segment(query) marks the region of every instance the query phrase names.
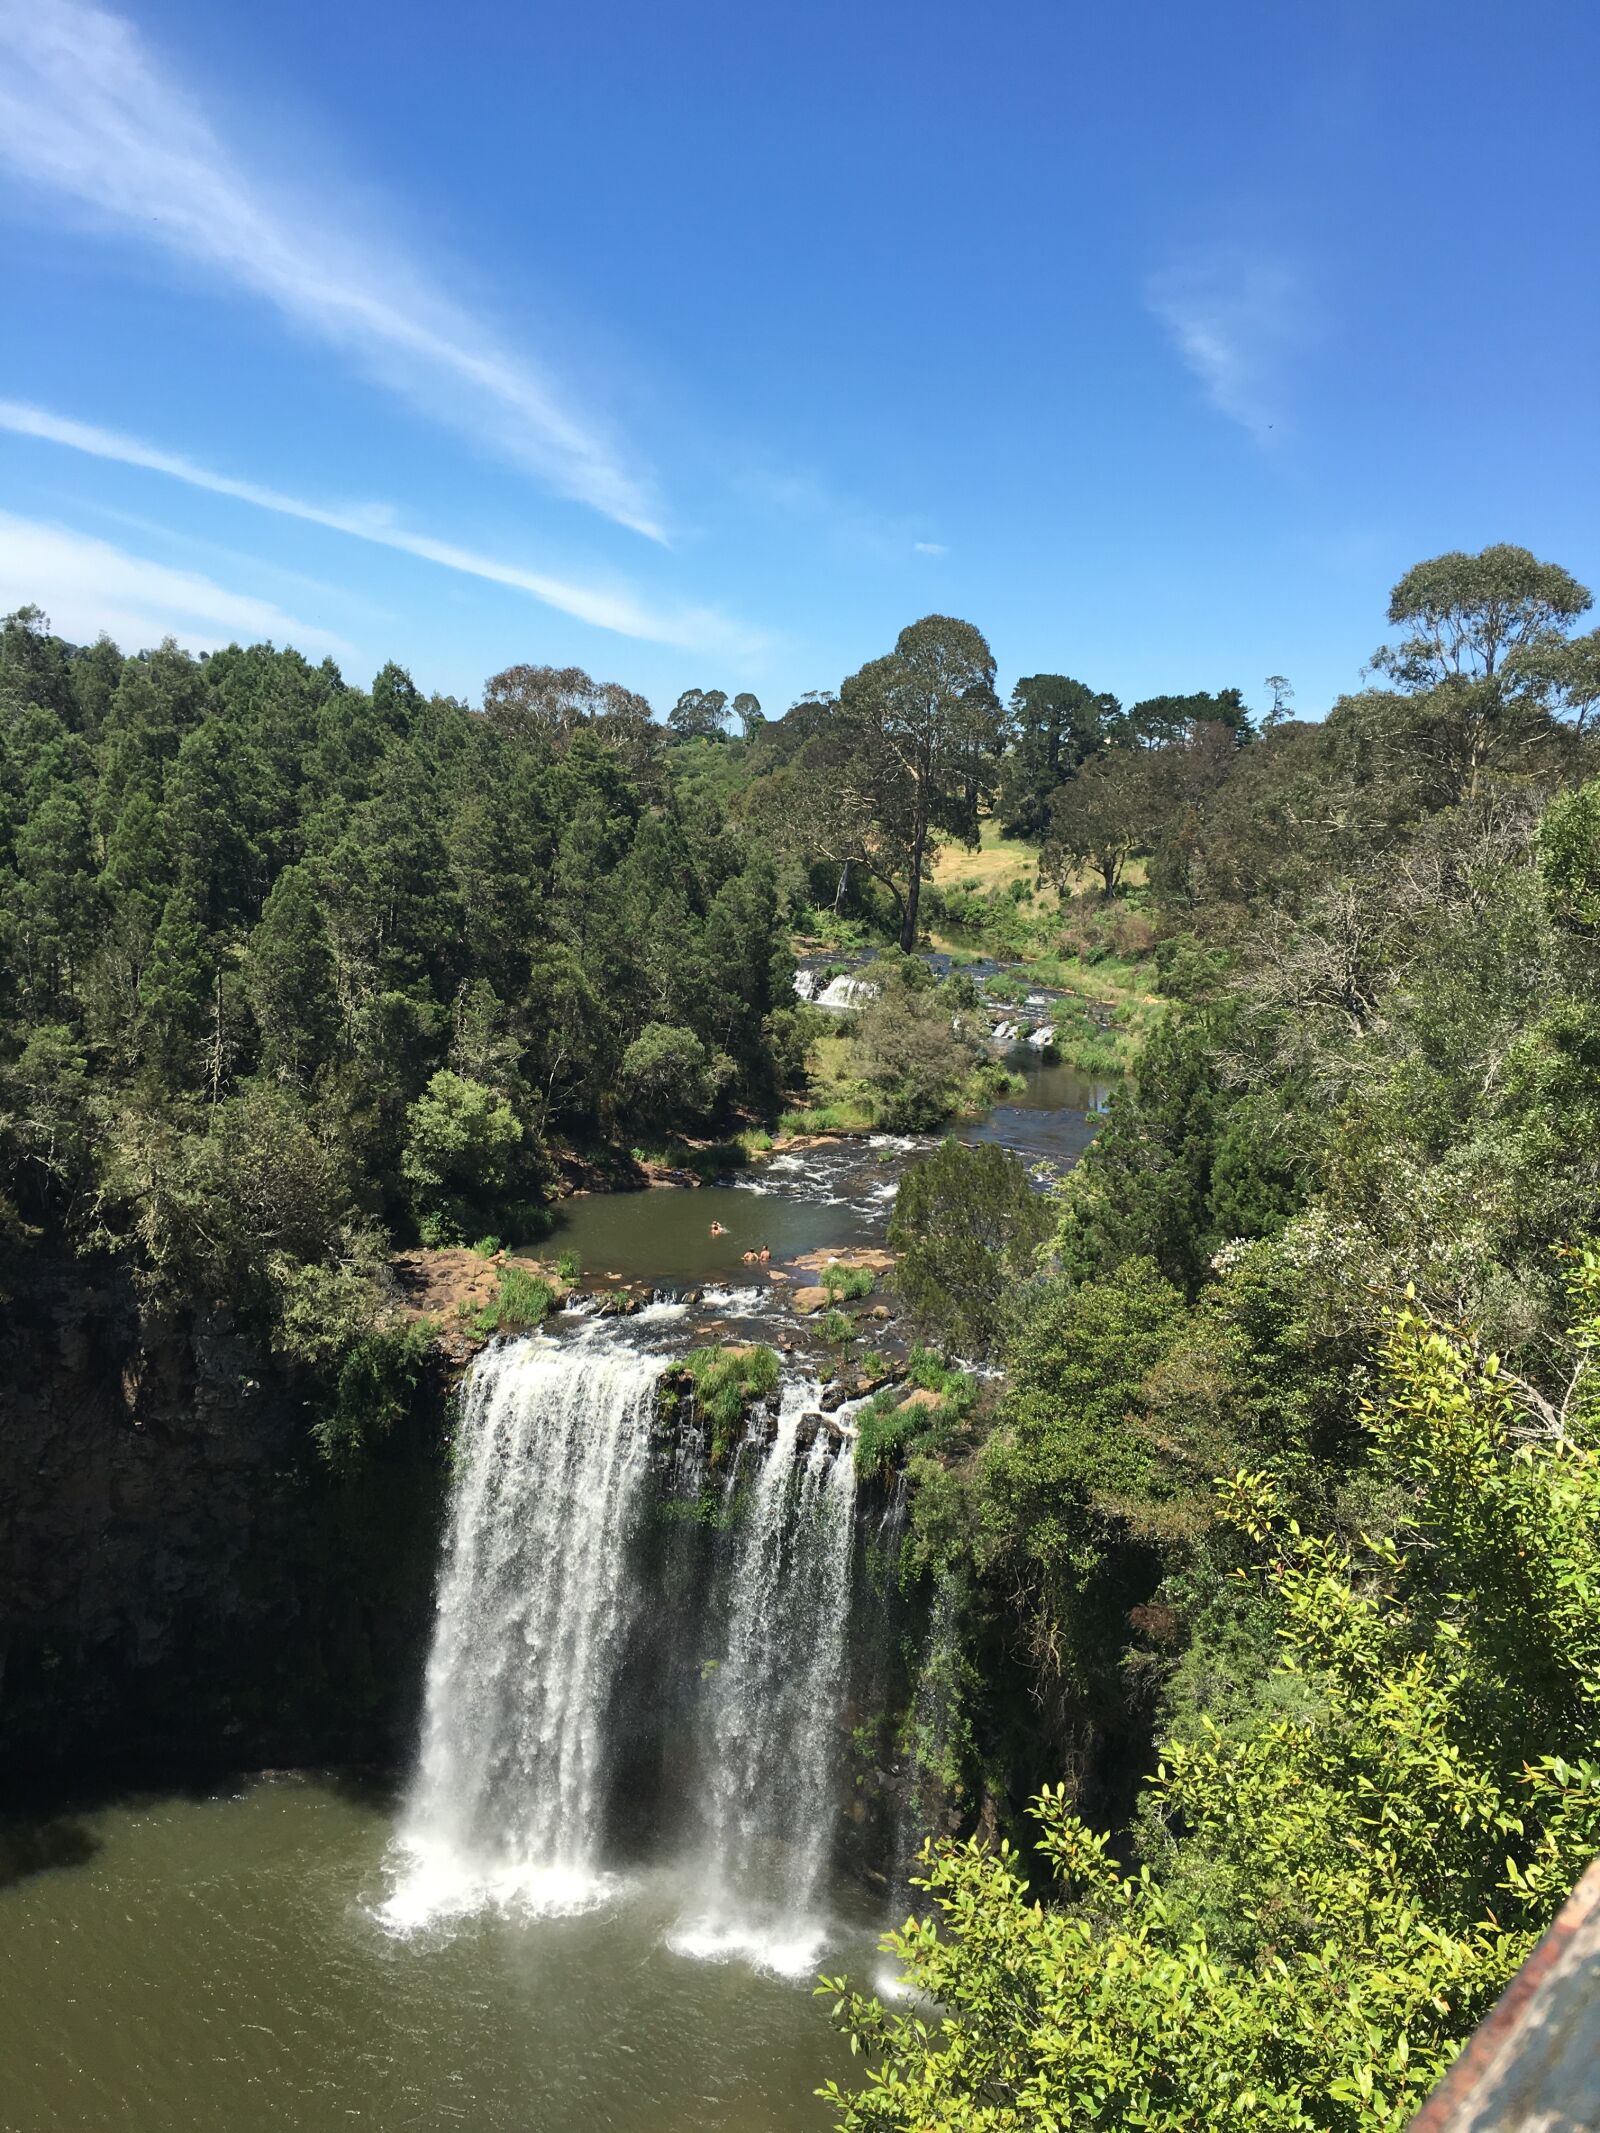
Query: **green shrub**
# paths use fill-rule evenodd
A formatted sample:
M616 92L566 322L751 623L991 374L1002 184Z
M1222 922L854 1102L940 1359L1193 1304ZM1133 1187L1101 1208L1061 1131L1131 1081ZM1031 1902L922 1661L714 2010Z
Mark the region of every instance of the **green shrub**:
M965 1373L947 1367L933 1351L916 1348L908 1361L907 1382L884 1388L856 1413L855 1462L859 1473L885 1475L913 1450L930 1448L967 1414L977 1395L977 1382ZM906 1404L908 1391L915 1389L938 1394L938 1405ZM864 1364L885 1366L882 1356L871 1356Z
M581 1278L583 1270L581 1261L576 1251L569 1248L560 1253L556 1262L557 1273L563 1282L571 1284Z
M990 1109L1007 1097L1023 1092L1026 1087L1026 1077L1007 1068L996 1059L980 1063L969 1078L963 1092L964 1105L966 1109L981 1111Z
M346 1355L336 1377L331 1405L312 1422L312 1434L323 1457L336 1466L354 1465L405 1414L416 1388L436 1329L432 1321L420 1320L407 1324L393 1324L373 1330L358 1340Z
M865 1268L849 1266L834 1260L821 1271L820 1284L834 1302L862 1299L873 1291L874 1277L871 1271Z
M524 1132L503 1095L477 1080L440 1069L406 1113L406 1139L399 1166L426 1242L459 1242L473 1207L494 1202L511 1183Z
M868 945L869 929L862 920L841 915L829 907L813 906L804 913L803 930L808 937L821 941L832 947L847 950L858 950Z
M891 1388L881 1393L856 1413L855 1465L859 1475L886 1475L899 1463L910 1441L926 1433L931 1410L919 1406L902 1411L904 1388Z
M821 1321L821 1329L826 1340L843 1346L854 1336L850 1319L843 1313L834 1308L825 1313Z
M847 1130L858 1122L841 1106L827 1106L817 1108L785 1111L780 1118L780 1132L784 1137L835 1132Z
M475 1255L486 1258L493 1258L502 1248L502 1241L498 1236L491 1234L478 1239L471 1248Z
M955 1419L964 1418L977 1398L978 1382L971 1374L948 1365L937 1351L919 1345L911 1351L907 1366L908 1380L914 1388L936 1393L946 1414Z
M551 1313L555 1304L554 1292L546 1281L521 1266L509 1265L499 1269L497 1294L495 1300L478 1312L475 1322L477 1330L482 1333L518 1331L537 1326Z
M1547 910L1558 926L1579 934L1591 934L1600 929L1600 779L1559 796L1551 802L1540 827L1537 856Z
M778 1386L782 1366L776 1351L766 1346L744 1348L704 1347L692 1350L682 1366L694 1381L698 1405L710 1428L712 1463L718 1463L725 1457L734 1430L753 1401L769 1396Z

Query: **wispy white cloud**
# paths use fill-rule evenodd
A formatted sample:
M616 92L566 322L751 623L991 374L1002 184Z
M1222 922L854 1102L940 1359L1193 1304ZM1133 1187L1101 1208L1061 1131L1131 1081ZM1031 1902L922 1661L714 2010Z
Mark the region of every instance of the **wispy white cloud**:
M1150 308L1169 330L1182 358L1201 383L1214 407L1263 443L1284 426L1286 412L1284 363L1304 338L1308 305L1301 273L1283 259L1234 245L1201 251L1151 277L1145 291Z
M58 632L76 641L91 641L103 631L127 649L145 648L170 635L192 650L208 650L239 638L292 641L303 649L353 657L352 647L331 632L290 615L269 601L230 590L199 573L175 569L65 528L0 512L0 611L31 603L45 610Z
M929 522L927 513L882 511L835 485L814 468L777 466L754 455L731 472L731 486L742 503L805 526L811 534L824 540L843 558L893 569L903 564L906 553L946 554L944 545L919 540L918 527Z
M574 499L641 533L661 538L660 516L647 479L629 464L599 423L574 410L538 368L499 345L492 329L445 294L416 263L340 220L326 203L293 198L248 173L216 133L196 98L163 72L130 22L85 0L0 0L0 155L26 182L64 196L275 305L292 323L357 358L380 381Z
M262 485L220 474L185 457L123 435L19 403L0 400L0 429L50 442L102 459L159 473L196 488L392 549L461 573L522 591L544 604L587 623L624 636L692 650L754 658L764 649L764 640L714 610L698 607L657 611L625 589L588 586L553 577L402 528L385 506L324 506Z

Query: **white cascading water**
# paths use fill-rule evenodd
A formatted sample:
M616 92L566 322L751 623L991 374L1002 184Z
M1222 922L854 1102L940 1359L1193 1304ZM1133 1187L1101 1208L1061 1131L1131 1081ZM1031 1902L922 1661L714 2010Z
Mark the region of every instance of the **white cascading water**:
M496 1903L552 1911L580 1908L600 1893L608 1704L633 1605L628 1544L644 1503L656 1383L667 1363L598 1325L562 1342L538 1337L492 1348L477 1358L465 1389L456 1453L457 1473L427 1682L421 1753L399 1832L400 1872L386 1914L400 1928Z
M846 1664L855 1481L850 1445L834 1450L822 1428L803 1458L796 1447L801 1416L815 1404L817 1387L811 1379L792 1379L783 1387L776 1435L763 1456L742 1520L728 1597L725 1651L709 1674L705 1753L706 1903L675 1935L673 1944L685 1953L712 1957L742 1955L775 1970L798 1973L812 1968L824 1938L819 1908L835 1819L836 1730Z
M832 980L821 992L815 995L815 1004L824 1009L861 1010L877 998L880 987L874 982L846 975L842 975Z

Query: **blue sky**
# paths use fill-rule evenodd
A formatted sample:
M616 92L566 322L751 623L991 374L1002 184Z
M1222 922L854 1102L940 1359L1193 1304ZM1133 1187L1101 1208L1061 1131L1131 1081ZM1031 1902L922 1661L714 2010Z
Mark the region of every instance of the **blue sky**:
M67 634L207 644L266 635L337 657L354 680L393 655L424 685L476 698L484 676L517 659L578 664L669 705L683 686L753 688L771 712L888 648L901 625L930 610L963 614L987 632L1002 675L1061 669L1130 700L1150 693L1292 678L1300 712L1322 712L1379 642L1388 585L1420 556L1510 538L1600 584L1600 302L1594 0L1154 4L660 4L274 0L270 8L0 0L0 608L35 598Z

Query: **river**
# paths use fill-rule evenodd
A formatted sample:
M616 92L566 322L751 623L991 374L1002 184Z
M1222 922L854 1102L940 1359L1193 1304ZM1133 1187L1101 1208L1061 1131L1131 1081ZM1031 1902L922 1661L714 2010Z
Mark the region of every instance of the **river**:
M541 2133L780 2133L827 2124L815 2087L852 2064L810 1993L817 1962L872 1976L886 1899L836 1871L828 1774L813 1764L839 1733L847 1659L833 1631L849 1596L850 1453L802 1427L816 1388L793 1363L768 1440L740 1451L724 1488L743 1503L679 1656L701 1777L669 1773L676 1810L645 1846L613 1841L628 1817L633 1766L604 1753L620 1699L638 1698L625 1647L651 1635L650 1608L616 1586L615 1565L637 1541L637 1387L706 1326L792 1325L781 1276L800 1252L881 1242L899 1170L916 1144L881 1138L778 1155L719 1185L568 1202L554 1246L577 1252L587 1272L703 1292L621 1324L579 1323L529 1347L491 1351L470 1386L419 1766L391 1787L334 1775L274 1774L211 1789L115 1798L0 1827L0 2126L8 2133L166 2133L175 2128L529 2128ZM1035 1066L1024 1093L966 1131L1060 1168L1086 1146L1102 1092L1066 1068ZM562 1869L558 1898L528 1873L548 1852ZM768 1268L743 1263L765 1243Z

